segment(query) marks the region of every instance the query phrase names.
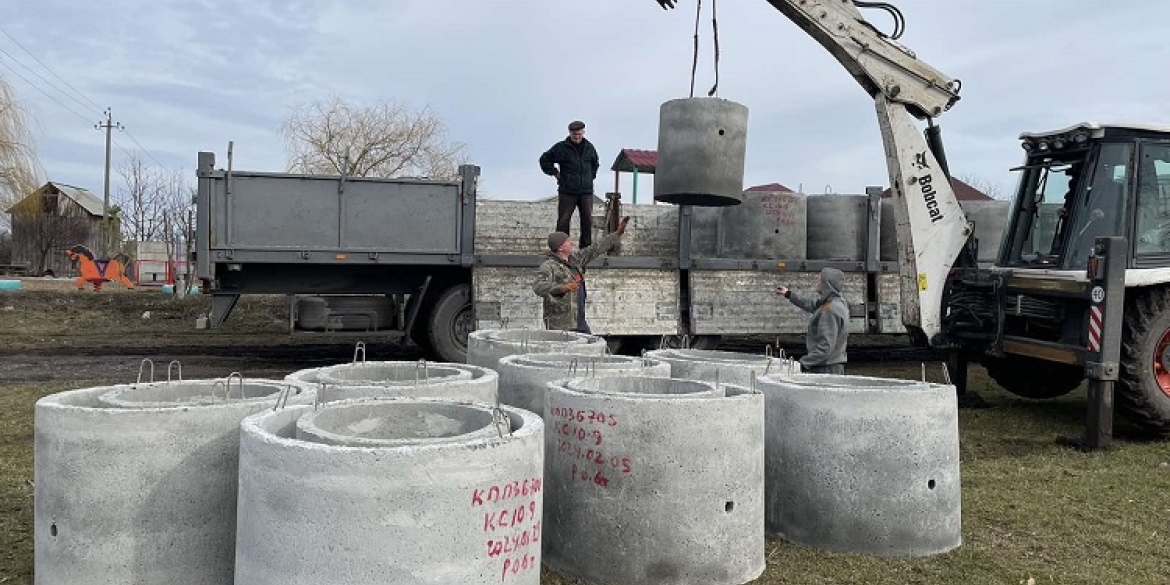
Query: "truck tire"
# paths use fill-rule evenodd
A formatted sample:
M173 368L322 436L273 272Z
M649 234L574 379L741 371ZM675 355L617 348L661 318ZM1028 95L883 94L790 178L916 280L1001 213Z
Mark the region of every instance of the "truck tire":
M426 337L428 347L435 356L442 361L456 363L466 363L468 336L474 328L474 318L471 300L471 289L469 284L459 284L450 287L443 291L431 309L426 321L427 325Z
M1115 401L1118 412L1130 421L1145 430L1160 432L1170 431L1170 370L1165 366L1170 366L1170 289L1157 288L1146 291L1135 291L1135 296L1125 304L1119 380Z
M1084 378L1084 371L1080 367L1021 356L1014 355L1001 358L984 358L982 362L990 377L1005 390L1017 396L1032 399L1053 399L1066 395L1080 386Z

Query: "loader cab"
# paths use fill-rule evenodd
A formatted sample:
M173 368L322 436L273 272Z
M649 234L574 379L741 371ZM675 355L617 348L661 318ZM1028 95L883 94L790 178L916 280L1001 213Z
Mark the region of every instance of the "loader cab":
M1126 237L1131 246L1130 255L1134 267L1170 266L1170 127L1080 124L1060 131L1044 133L1026 133L1019 135L1025 152L1025 164L1015 169L1021 173L998 262L1000 266L1024 269L1083 270L1097 237L1118 235Z

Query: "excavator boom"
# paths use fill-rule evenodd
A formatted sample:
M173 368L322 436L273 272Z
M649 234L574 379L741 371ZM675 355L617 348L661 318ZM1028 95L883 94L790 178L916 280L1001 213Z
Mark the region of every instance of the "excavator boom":
M932 123L958 101L961 84L921 61L891 35L885 35L864 19L858 7L886 9L900 20L901 14L890 4L857 0L768 0L769 3L828 50L874 99L887 162L892 194L896 204L903 322L908 329L934 344L942 341L943 292L948 275L971 234L971 227L956 199L939 141L929 142L915 124L915 119L926 119L937 133ZM674 8L676 0L655 0L664 8Z

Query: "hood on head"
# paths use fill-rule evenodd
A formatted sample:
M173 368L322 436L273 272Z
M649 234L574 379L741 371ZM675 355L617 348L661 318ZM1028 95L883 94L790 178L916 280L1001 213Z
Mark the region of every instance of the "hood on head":
M844 273L839 269L830 267L822 268L820 276L824 284L823 296L837 295L840 296L844 288Z

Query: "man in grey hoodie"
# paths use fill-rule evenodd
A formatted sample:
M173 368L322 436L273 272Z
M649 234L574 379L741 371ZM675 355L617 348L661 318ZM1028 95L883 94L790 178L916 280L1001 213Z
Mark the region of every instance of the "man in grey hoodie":
M807 354L801 359L802 370L809 373L844 374L844 365L847 361L846 350L848 335L849 308L842 296L844 276L841 270L834 268L823 268L819 276L815 294L804 294L789 290L786 286L777 286L776 293L782 295L799 308L812 314L806 337Z

